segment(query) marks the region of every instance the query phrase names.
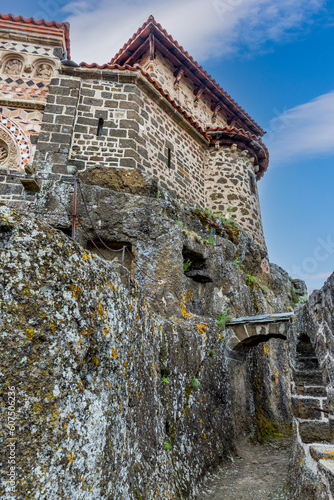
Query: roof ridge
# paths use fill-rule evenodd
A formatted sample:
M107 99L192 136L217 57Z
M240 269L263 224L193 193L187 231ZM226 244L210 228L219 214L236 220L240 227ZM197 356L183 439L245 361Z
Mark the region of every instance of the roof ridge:
M123 46L118 52L111 60L108 64L113 64L130 44L134 41L141 32L151 23L162 33L166 36L175 47L180 50L185 57L189 59L192 64L200 71L201 71L208 80L215 85L218 90L227 98L227 100L241 112L247 120L249 120L262 135L266 133L248 113L219 85L213 77L211 77L203 67L197 63L191 55L162 27L160 23L159 24L151 14L148 19L143 24L134 34Z

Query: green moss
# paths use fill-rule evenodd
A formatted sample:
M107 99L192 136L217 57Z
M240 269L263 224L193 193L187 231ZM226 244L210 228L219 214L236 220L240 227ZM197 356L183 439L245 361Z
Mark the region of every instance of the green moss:
M255 414L256 431L257 439L262 445L266 440L276 439L290 437L292 434L292 426L289 424L279 425L279 424L268 419L263 412L262 408L257 408Z
M142 500L142 496L141 495L136 488L133 493L135 499L138 500Z

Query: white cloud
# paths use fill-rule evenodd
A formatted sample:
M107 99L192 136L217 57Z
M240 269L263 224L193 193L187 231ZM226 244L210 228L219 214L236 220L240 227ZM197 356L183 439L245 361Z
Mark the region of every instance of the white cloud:
M331 271L329 272L322 272L312 275L308 276L308 280L318 280L325 279L325 280L330 276L331 276L333 272Z
M114 55L151 14L194 57L201 61L207 58L225 55L240 50L244 52L257 50L267 41L277 42L284 40L295 31L301 29L325 4L326 0L253 0L183 0L158 1L154 0L126 0L121 2L113 0L101 0L91 3L86 0L72 0L62 9L68 13L68 20L71 24L72 53L74 60L103 63L109 61Z
M332 155L334 154L334 90L332 92L322 95L307 103L297 106L286 111L279 115L277 111L274 111L275 117L271 120L267 135L263 138L269 149L271 166L279 165L298 159Z

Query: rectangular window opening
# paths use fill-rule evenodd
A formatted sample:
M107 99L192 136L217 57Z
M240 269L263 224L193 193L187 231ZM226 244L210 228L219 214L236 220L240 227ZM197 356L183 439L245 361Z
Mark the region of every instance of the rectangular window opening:
M171 167L171 149L169 148L167 148L167 163L169 170Z
M101 118L99 118L97 132L97 137L101 137L102 135L103 130L103 126L104 120Z

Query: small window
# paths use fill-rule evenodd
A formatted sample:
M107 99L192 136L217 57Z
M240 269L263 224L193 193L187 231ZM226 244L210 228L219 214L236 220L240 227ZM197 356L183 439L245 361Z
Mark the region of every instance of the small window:
M101 118L99 118L97 132L97 137L101 137L102 135L103 130L103 126L104 120Z
M171 148L167 148L167 163L169 170L171 167Z
M255 196L256 194L256 188L254 176L250 171L249 173L250 187L251 191Z

